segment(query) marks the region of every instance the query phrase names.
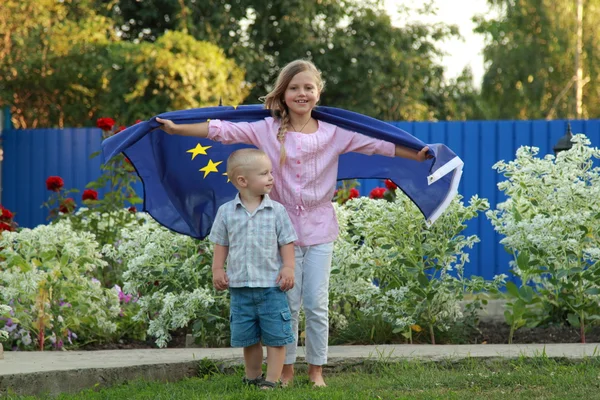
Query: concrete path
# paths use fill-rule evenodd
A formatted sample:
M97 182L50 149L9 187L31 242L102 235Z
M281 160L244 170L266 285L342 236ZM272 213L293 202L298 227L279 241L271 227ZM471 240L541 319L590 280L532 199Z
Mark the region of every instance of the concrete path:
M195 375L199 361L206 358L224 365L242 364L242 349L219 349L187 348L185 349L163 349L43 352L20 352L4 351L4 360L0 360L0 395L10 390L18 394L56 394L66 392L75 392L98 385L107 386L121 383L133 379L139 379L172 381ZM409 359L432 360L455 360L465 358L508 358L541 356L578 359L600 355L600 344L548 344L516 345L389 345L367 346L330 346L329 351L329 365L366 360L394 360ZM299 362L303 362L303 348L299 348Z

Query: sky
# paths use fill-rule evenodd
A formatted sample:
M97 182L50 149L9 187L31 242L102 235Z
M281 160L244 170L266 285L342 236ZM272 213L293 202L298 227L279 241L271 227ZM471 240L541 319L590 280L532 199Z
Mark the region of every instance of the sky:
M441 22L458 25L462 39L454 39L444 42L443 49L449 54L443 57L442 63L446 67L447 77L452 78L458 76L466 65L470 66L473 72L475 86L480 87L484 71L484 64L482 52L484 45L484 36L473 32L475 25L471 20L476 14L495 15L489 8L486 0L433 0L434 5L437 9L437 15L426 17L412 14L412 18L425 22ZM397 11L399 6L413 6L424 2L417 0L384 0L384 5L395 26L401 26L407 22L406 17L400 18Z

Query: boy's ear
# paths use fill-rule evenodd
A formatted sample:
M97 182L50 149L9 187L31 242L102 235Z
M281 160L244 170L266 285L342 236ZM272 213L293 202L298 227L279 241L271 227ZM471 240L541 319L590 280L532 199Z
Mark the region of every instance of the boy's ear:
M238 175L236 178L236 182L239 187L247 187L247 179L242 175Z

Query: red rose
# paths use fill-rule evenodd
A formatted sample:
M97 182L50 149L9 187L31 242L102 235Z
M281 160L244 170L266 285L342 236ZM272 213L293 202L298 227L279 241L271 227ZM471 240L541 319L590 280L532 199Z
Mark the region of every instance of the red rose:
M392 191L396 189L397 189L397 185L395 183L388 179L386 179L385 182L385 186L386 186L388 190Z
M358 198L360 195L359 191L355 188L351 188L349 192L349 197L347 198L351 199L354 198Z
M62 178L58 176L51 176L47 178L46 183L47 190L57 192L64 186L64 182Z
M105 131L110 131L114 127L115 123L114 119L110 118L99 118L96 123L96 126L101 129Z
M82 195L82 200L98 200L98 195L97 191L90 189L85 189Z
M1 210L0 219L11 220L14 216L14 214L7 209L6 209L1 206L0 207L0 212Z
M71 198L66 198L61 204L59 208L59 211L64 214L69 213L74 210L75 206L75 201Z
M370 198L374 199L378 199L383 198L384 194L386 190L385 188L376 188L372 190L370 194Z
M4 222L0 222L0 232L5 231L12 231L12 226Z
M135 206L130 206L132 207L129 207L128 211L132 213L138 212L137 211L137 210Z
M135 121L135 124L137 124L141 122L143 122L143 120L139 119Z
M128 127L124 126L118 126L120 127L116 130L115 134L120 132L126 129Z

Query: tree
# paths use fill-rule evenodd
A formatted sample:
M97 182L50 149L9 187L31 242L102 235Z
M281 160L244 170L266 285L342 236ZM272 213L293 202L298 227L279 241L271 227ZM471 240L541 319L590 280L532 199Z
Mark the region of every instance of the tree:
M476 20L478 26L476 31L485 35L487 43L484 52L485 61L487 66L482 85L482 99L490 113L488 117L505 119L572 118L576 115L574 98L576 35L576 0L487 0L499 14L499 18L485 19L479 16ZM583 76L585 85L583 89L583 117L598 115L600 111L600 81L590 78L600 75L600 32L597 27L597 22L600 18L600 0L585 0L583 18Z
M129 41L153 41L160 37L166 29L180 29L199 39L217 44L241 66L246 69L246 78L252 85L252 90L245 103L257 103L260 97L267 93L282 66L298 57L312 59L323 72L328 87L322 97L322 104L346 108L384 119L409 119L462 118L464 114L454 114L448 111L457 107L444 104L454 99L447 93L452 88L444 82L444 68L433 60L441 53L437 47L439 41L457 33L455 26L412 24L401 29L392 27L389 16L383 11L381 0L322 0L317 2L294 0L209 0L202 2L191 0L146 0L142 2L115 0L108 13L117 23L117 27Z
M356 12L355 17L348 26L337 31L333 38L331 49L327 51L318 51L314 57L318 65L322 67L328 86L322 97L323 104L342 107L386 120L426 120L463 118L467 115L453 112L455 99L450 93L454 84L446 84L444 77L444 68L434 60L441 55L437 41L458 34L456 27L440 24L431 26L417 23L401 28L392 28L389 16L369 9L362 9ZM461 85L472 87L472 76L462 77Z
M0 105L11 105L15 126L20 128L43 126L73 126L92 125L97 117L108 115L126 124L168 110L216 105L221 95L226 102L239 103L246 97L249 89L244 81L243 71L215 45L198 41L182 32L169 32L154 43L137 44L120 40L113 28L113 22L91 10L91 0L78 2L49 2L39 4L33 0L21 1L10 0L2 4L1 15L19 14L14 21L9 18L0 20L6 31L4 39L11 51L0 54ZM23 12L31 17L19 19Z
M71 1L59 2L48 0L6 0L0 4L0 26L3 33L3 47L0 51L0 105L11 105L16 127L24 127L47 126L47 122L51 120L60 125L65 121L65 103L61 101L61 92L77 89L68 85L57 72L54 60L67 55L72 47L78 45L91 46L107 44L111 41L111 25L105 17L98 16L86 9L89 1L85 0L79 2L80 9ZM70 77L69 82L79 76L75 74Z

